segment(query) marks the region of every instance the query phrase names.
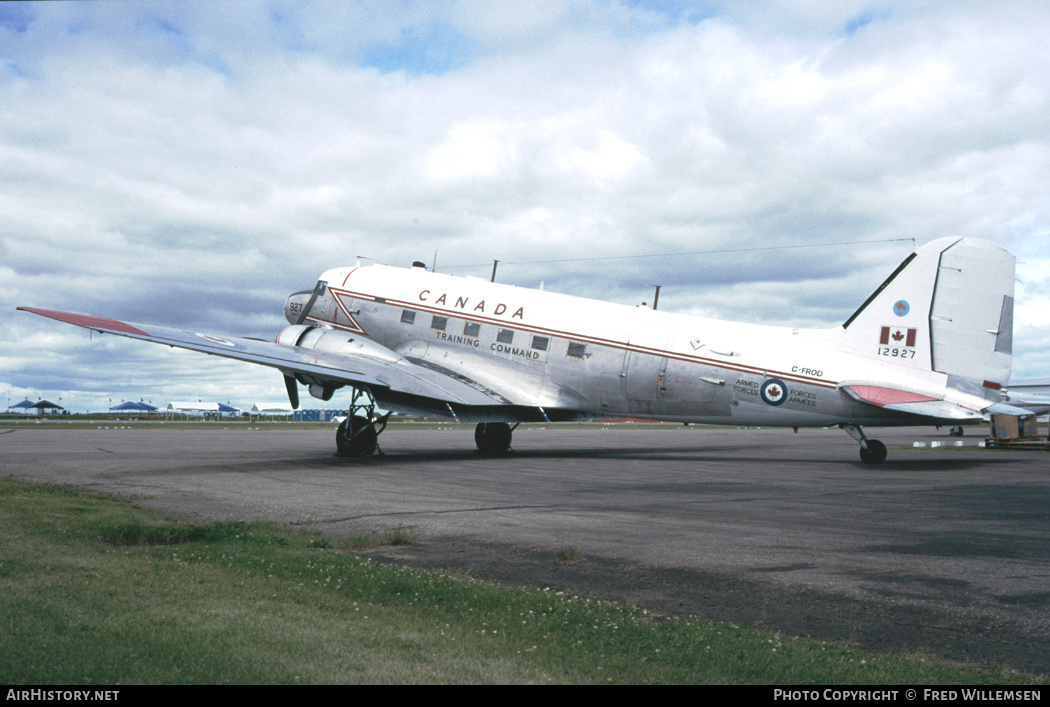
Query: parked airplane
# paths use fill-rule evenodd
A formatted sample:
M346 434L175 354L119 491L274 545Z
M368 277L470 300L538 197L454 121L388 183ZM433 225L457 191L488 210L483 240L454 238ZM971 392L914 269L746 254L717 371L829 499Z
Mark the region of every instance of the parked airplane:
M1050 378L1029 380L1011 381L1007 400L1012 406L1024 408L1031 414L1046 415L1050 410Z
M426 271L420 262L408 269L364 264L325 272L313 290L291 294L284 305L288 324L273 343L31 308L18 308L96 331L195 350L272 367L282 372L293 407L298 407L298 384L306 385L312 396L328 401L344 385L354 391L347 419L337 432L337 450L351 456L372 456L387 417L373 418L375 408L477 424L475 439L481 452L496 454L509 450L513 423L629 417L682 422L798 427L837 425L859 441L862 461L877 464L886 458L886 445L865 435L861 427L940 424L979 419L987 412L1025 413L1005 401L1011 368L1014 277L1014 255L994 244L974 238L945 238L927 244L908 257L842 326L824 330L743 324L603 302Z

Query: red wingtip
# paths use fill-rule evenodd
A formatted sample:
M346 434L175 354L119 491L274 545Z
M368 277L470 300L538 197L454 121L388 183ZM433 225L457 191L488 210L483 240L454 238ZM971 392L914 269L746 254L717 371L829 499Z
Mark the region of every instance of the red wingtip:
M147 333L128 324L116 320L88 315L63 312L25 307L17 307L18 310L25 311L82 327L134 335L149 336Z

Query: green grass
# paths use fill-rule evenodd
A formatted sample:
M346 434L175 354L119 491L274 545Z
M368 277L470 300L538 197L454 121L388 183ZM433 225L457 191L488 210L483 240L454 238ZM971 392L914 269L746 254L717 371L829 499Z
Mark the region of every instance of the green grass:
M399 523L397 527L384 533L374 533L355 535L340 543L339 547L350 550L363 550L386 546L401 546L414 544L418 538L418 533L414 527L404 525Z
M84 490L3 480L0 484L0 682L9 684L292 683L868 683L1032 683L1040 678L952 665L929 657L875 655L847 647L724 624L655 619L635 608L543 590L503 588L449 573L424 572L373 563L312 535L260 523L187 524Z

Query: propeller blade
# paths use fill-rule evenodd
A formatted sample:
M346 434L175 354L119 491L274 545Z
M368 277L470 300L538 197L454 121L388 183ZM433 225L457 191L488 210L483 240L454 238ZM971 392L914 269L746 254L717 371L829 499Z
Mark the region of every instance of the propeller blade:
M310 298L297 319L296 324L301 324L304 322L319 296L323 296L325 292L327 284L324 280L319 280L316 285L312 293Z
M292 408L297 410L299 407L299 396L297 386L297 382L294 376L286 375L284 376L286 388L291 406Z

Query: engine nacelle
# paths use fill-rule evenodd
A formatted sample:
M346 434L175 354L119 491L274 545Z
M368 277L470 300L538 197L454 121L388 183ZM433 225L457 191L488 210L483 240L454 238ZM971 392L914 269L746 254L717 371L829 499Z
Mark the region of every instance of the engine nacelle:
M306 331L318 328L312 325L292 325L281 330L275 339L275 343L293 346L297 346L301 337Z
M281 330L275 341L280 344L333 353L374 359L394 363L402 358L397 353L373 341L345 331L314 325L293 325Z
M302 324L288 326L278 334L274 342L278 344L361 358L368 358L393 363L398 361L401 357L393 351L370 340L328 327ZM324 401L330 400L336 390L344 386L342 382L297 372L295 377L298 382L308 386L309 395Z

